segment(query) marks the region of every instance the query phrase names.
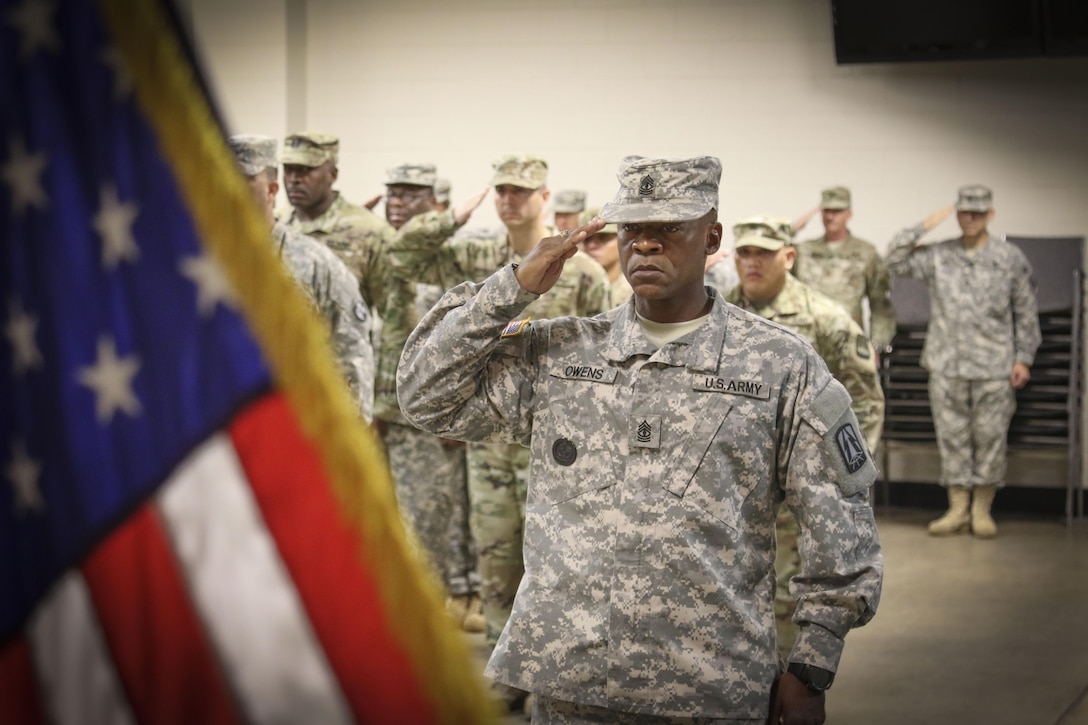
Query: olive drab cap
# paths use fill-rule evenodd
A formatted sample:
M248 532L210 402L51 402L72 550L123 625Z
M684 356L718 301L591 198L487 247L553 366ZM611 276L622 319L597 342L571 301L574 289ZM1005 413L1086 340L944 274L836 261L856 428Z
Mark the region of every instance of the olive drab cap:
M851 194L848 188L841 186L838 186L825 189L821 192L821 199L820 208L824 210L842 210L851 208Z
M387 170L385 184L389 185L400 184L434 188L437 179L435 165L427 163L405 163Z
M578 190L565 190L554 193L554 211L558 213L577 213L581 212L585 209L586 193Z
M330 134L307 132L288 135L285 139L283 152L281 160L284 165L299 165L313 167L319 166L328 161L335 164L338 159L339 142L338 137Z
M495 174L492 180L492 186L507 185L536 190L546 185L548 166L545 160L537 156L529 154L509 154L501 157L492 164Z
M600 216L610 223L669 221L686 221L700 218L711 210L718 208L718 189L722 168L718 157L704 156L687 159L669 159L628 156L622 160L617 172L620 188L613 200L602 208Z
M439 203L450 203L451 188L451 184L449 180L444 178L436 178L434 186L434 198Z
M269 168L275 169L278 165L277 156L277 140L269 136L249 134L232 135L228 140L228 144L235 156L236 163L246 176L254 176Z
M600 216L600 209L595 207L586 210L581 213L579 217L579 226L589 223L595 217ZM612 222L607 224L596 234L618 234L618 227L616 223Z
M782 217L759 215L739 220L733 225L733 232L735 240L734 248L749 246L773 251L777 251L790 244L792 237L792 224L790 220Z
M958 199L954 208L958 211L988 212L993 208L992 197L992 191L988 187L976 184L961 187L958 191Z

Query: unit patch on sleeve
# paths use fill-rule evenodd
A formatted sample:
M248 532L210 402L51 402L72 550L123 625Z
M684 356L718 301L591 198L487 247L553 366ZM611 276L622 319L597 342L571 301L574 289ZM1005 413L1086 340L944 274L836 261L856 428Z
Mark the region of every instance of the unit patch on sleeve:
M868 358L872 357L872 352L867 338L862 335L858 335L856 341L856 347L857 355L861 358Z
M521 334L524 330L528 328L530 322L530 318L525 318L525 319L510 321L503 329L500 336L503 338L516 336Z
M848 473L853 473L860 469L867 459L866 449L856 429L852 423L846 423L836 431L836 441Z

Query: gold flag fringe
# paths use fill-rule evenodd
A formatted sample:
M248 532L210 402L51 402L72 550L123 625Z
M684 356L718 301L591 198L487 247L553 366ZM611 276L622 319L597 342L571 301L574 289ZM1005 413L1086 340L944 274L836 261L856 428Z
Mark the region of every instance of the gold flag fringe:
M482 677L472 663L467 643L444 613L441 593L424 574L401 523L385 458L371 431L364 425L328 350L328 335L267 241L269 232L240 173L160 3L100 0L109 30L133 78L137 100L152 125L192 214L199 235L238 293L240 311L259 342L277 383L288 399L305 433L318 450L345 515L364 539L365 564L374 575L391 634L405 649L423 693L429 695L436 717L449 724L496 722L495 705L486 697Z

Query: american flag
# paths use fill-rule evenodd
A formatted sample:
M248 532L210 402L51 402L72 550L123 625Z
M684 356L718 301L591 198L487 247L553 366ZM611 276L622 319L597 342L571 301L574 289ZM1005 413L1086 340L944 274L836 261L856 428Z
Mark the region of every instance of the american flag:
M212 108L168 8L156 1L0 0L0 510L0 723L203 723L480 722L491 718L466 648L443 618L439 596L409 553L376 445L358 420L328 354L304 355L324 344L322 333L277 261L242 180L235 172Z

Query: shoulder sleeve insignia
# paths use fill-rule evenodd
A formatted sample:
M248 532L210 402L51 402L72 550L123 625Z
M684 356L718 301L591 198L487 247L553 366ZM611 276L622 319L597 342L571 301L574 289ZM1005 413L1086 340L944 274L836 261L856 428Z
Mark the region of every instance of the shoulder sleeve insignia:
M856 339L856 351L858 356L862 358L872 358L872 352L867 338L862 335L858 335Z
M360 301L355 304L353 310L354 316L360 321L366 322L369 318L369 311L365 304Z
M530 322L530 318L526 318L521 320L515 320L508 323L502 330L500 337L504 338L517 336L521 334L524 330L528 328Z
M857 431L852 423L846 423L836 431L836 442L848 473L854 473L864 464L867 458L867 451Z

